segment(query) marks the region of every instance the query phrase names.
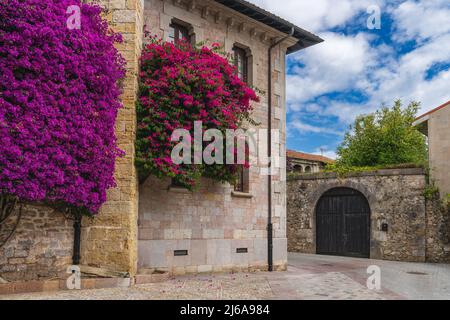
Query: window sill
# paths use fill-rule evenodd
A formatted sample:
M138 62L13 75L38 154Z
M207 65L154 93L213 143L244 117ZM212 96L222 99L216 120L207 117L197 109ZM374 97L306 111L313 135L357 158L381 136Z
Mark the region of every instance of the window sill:
M253 198L253 195L250 193L246 193L242 192L232 191L231 193L232 197L239 198L249 199Z
M192 192L188 190L188 189L180 187L169 187L168 191L170 192L184 194L189 194Z

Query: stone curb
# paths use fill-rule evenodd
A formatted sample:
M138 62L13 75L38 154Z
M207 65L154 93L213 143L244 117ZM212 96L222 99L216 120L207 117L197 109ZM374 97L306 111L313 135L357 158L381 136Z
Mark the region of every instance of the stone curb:
M159 273L161 274L141 275L136 275L134 279L134 284L137 285L147 284L154 283L159 283L167 281L171 278L169 273Z
M169 273L163 273L165 274L138 275L133 278L97 278L81 279L81 290L101 289L118 288L126 288L134 285L138 285L163 282L169 280ZM56 292L57 291L68 291L67 287L66 280L45 280L41 281L37 280L36 281L16 282L12 282L4 284L0 284L0 295L20 294L27 293Z

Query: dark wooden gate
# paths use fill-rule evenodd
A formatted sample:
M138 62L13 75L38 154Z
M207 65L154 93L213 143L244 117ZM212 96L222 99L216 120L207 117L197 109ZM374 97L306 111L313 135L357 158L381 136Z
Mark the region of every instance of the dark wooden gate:
M327 255L335 255L366 258L370 258L370 208L367 199L359 192L355 190L347 188L337 188L329 191L324 194L319 201L316 208L316 237L317 253Z

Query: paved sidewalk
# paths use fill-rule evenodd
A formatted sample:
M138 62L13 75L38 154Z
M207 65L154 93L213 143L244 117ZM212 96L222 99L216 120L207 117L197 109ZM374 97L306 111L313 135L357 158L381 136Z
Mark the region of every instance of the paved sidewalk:
M209 275L187 276L174 278L164 283L160 283L124 288L48 293L26 294L6 296L0 296L0 300L9 299L32 299L45 300L49 299L112 300L148 300L181 299L206 300L213 299L235 299L240 300L257 299L278 299L285 300L292 299L337 300L425 299L450 299L450 265L444 265L405 263L310 255L290 254L289 261L289 271L282 273L262 273ZM381 268L381 281L382 289L378 291L369 290L366 285L367 277L367 266L376 265Z

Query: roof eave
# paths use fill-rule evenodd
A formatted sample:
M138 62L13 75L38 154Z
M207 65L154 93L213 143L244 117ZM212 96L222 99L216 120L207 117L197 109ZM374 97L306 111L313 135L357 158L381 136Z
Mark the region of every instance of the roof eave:
M288 55L299 51L312 46L320 43L325 41L323 39L319 38L321 40L318 40L314 42L310 42L302 40L299 40L295 45L288 48L287 53Z
M215 0L215 2L219 3L229 8L247 16L274 29L287 34L294 28L294 33L293 38L298 40L296 44L288 48L287 54L290 54L325 41L316 35L303 29L284 19L253 4L245 0Z
M428 121L429 121L430 115L426 115L416 119L416 121L414 121L412 125L415 127L420 125Z

